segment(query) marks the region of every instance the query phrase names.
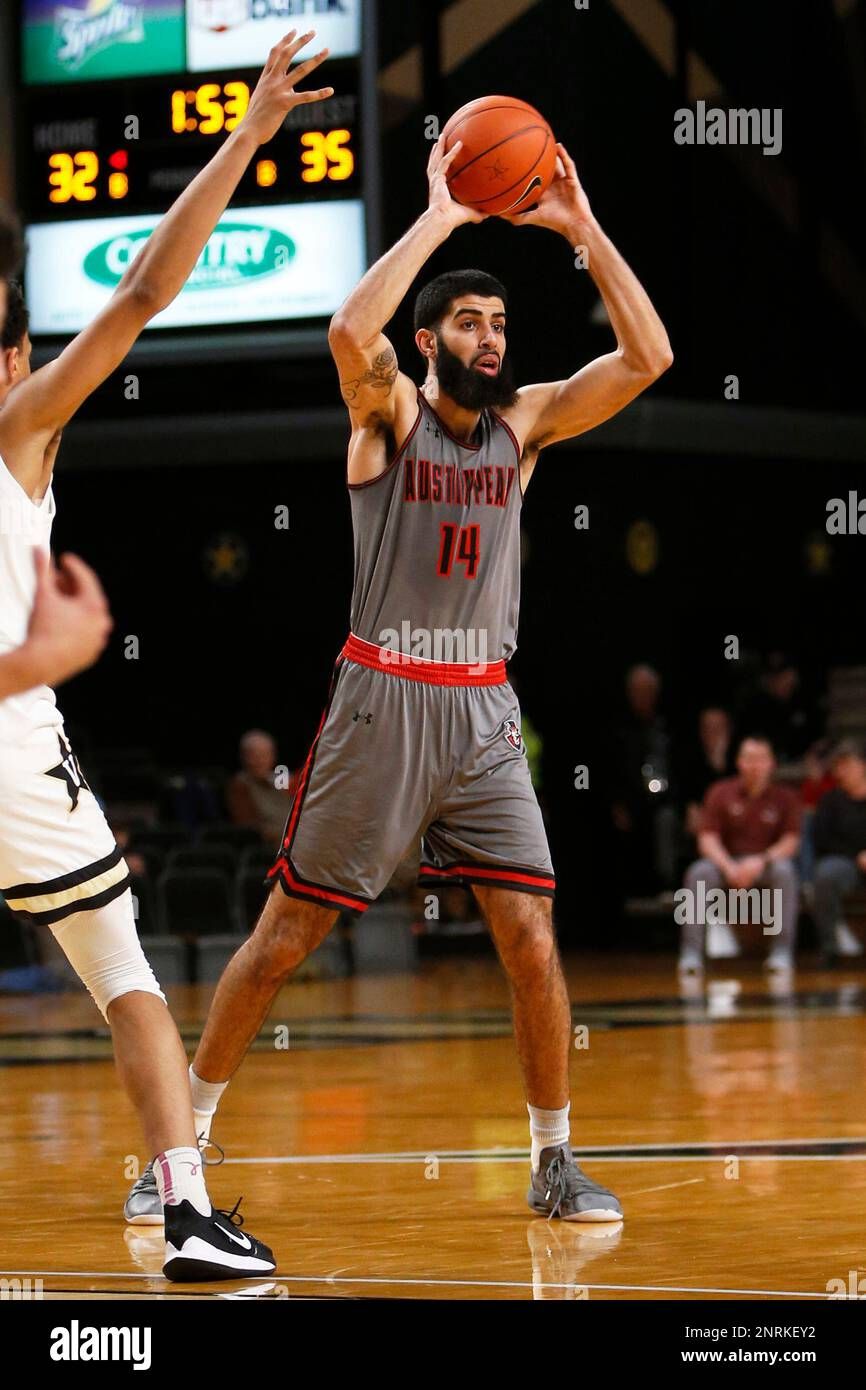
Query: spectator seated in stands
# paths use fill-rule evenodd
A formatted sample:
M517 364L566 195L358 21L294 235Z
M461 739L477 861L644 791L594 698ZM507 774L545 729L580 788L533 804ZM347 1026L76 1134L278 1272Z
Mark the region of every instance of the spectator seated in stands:
M265 843L276 849L280 845L291 801L297 781L297 772L279 778L277 770L277 749L275 741L271 735L261 730L250 730L242 736L239 747L241 768L230 780L226 790L226 799L230 817L234 824L255 828Z
M714 920L717 909L706 901L712 890L725 890L726 918L730 925L759 921L772 942L766 963L768 969L782 971L793 967L800 888L794 861L799 845L800 804L794 791L774 783L775 759L771 744L762 737L748 737L741 742L737 757L738 776L715 783L706 794L698 838L699 859L688 868L674 918L682 925L679 969L682 974L699 973L703 968L707 916ZM770 894L749 891L769 889ZM713 893L713 905L721 896Z
M618 856L623 867L626 890L631 893L644 893L670 887L676 881L678 820L671 783L671 746L666 722L659 709L662 686L660 675L651 666L635 665L627 672L625 686L627 708L625 718L615 733L608 796L613 824L620 837Z
M726 709L715 706L702 708L698 717L697 741L688 751L680 773L680 781L685 802L685 827L689 850L688 858L692 859L700 829L702 805L707 792L712 784L735 773L735 749L732 718ZM708 925L706 952L712 958L734 958L740 954L738 941L725 921L711 921Z
M825 793L835 788L836 782L832 774L831 765L834 749L830 738L822 738L814 743L807 751L803 760L804 776L799 788L801 807L801 841L798 867L804 898L811 906L812 900L815 856L814 847L814 814L818 804Z
M681 774L682 788L686 803L686 830L696 838L700 827L701 808L707 792L713 783L723 778L731 777L735 771L735 754L732 721L728 711L719 707L706 707L699 712L697 744L691 750Z
M837 745L829 763L837 786L823 795L818 803L813 824L813 840L816 859L814 882L814 913L823 965L829 965L841 957L861 955L863 947L841 921L844 897L856 890L866 888L866 758L860 744L853 740L846 740Z

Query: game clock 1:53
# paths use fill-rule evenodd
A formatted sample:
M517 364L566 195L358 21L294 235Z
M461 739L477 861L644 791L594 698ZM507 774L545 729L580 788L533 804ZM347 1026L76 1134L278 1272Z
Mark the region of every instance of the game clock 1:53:
M163 212L244 117L258 73L244 72L210 76L181 74L164 78L82 85L57 92L39 88L26 93L27 110L21 166L28 178L28 220L40 222L117 213ZM255 156L233 199L233 205L279 203L360 196L361 184L360 116L357 65L353 62L331 62L328 79L336 94L325 102L299 106L289 113L281 131Z

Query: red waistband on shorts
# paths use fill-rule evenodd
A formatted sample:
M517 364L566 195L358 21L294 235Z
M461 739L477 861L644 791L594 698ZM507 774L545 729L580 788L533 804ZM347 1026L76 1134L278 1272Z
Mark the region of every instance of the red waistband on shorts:
M470 687L502 685L507 679L504 660L487 663L470 663L436 662L396 651L392 648L381 647L350 634L340 655L346 659L386 674L433 685Z

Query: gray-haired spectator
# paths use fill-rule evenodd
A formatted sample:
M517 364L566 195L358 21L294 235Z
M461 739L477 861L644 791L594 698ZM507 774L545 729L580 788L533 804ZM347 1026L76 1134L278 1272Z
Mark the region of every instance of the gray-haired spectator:
M772 746L764 738L748 737L741 742L737 758L738 776L715 783L705 796L698 838L699 859L688 868L684 883L693 904L701 904L711 890L779 889L781 900L781 919L770 924L781 929L773 934L766 964L770 970L787 970L793 967L800 886L793 861L799 846L800 806L794 791L774 783L775 761ZM682 974L700 973L704 964L706 917L696 910L691 921L683 919L679 968ZM728 902L740 902L728 893Z
M863 947L841 921L844 898L857 889L866 887L866 758L860 743L846 739L836 747L830 758L830 767L838 786L823 795L817 805L813 825L813 840L816 857L814 884L814 913L823 965L829 965L841 957L861 955Z
M297 773L280 777L277 772L277 745L272 735L263 730L252 729L242 735L239 748L242 767L230 780L225 794L231 820L236 824L255 828L267 845L276 847L280 844L297 778Z

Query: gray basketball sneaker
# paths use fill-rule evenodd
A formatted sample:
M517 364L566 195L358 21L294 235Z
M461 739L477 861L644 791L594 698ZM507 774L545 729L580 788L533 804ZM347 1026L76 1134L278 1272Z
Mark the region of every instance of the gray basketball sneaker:
M142 1226L161 1225L163 1221L163 1210L157 1186L152 1161L146 1167L132 1187L127 1197L124 1207L124 1216L128 1224Z
M549 1218L558 1217L565 1220L591 1222L620 1221L623 1216L621 1205L613 1194L588 1178L575 1162L570 1145L565 1144L542 1149L538 1170L531 1173L531 1183L527 1195L527 1203L533 1211Z
M124 1218L131 1225L148 1226L162 1224L164 1219L162 1206L151 1161L131 1188L124 1205ZM221 1163L224 1157L223 1149L215 1142L200 1135L198 1140L205 1167ZM219 1158L208 1158L206 1151L210 1148L216 1148Z

